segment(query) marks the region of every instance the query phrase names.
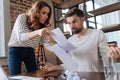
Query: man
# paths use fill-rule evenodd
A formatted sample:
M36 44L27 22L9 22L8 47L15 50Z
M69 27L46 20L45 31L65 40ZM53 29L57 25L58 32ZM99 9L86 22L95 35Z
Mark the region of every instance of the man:
M70 10L66 13L65 18L66 16L66 20L73 33L73 36L72 36L68 39L70 43L76 46L77 48L77 49L70 52L70 54L73 59L77 64L78 62L79 67L78 72L103 72L103 66L102 59L105 65L107 62L107 52L108 54L107 45L107 40L104 33L100 30L94 29L89 29L85 28L84 24L83 26L84 20L84 15L83 11L80 10L76 8L74 8ZM64 70L66 69L63 63L63 65L51 65L53 64L43 62L42 64L45 64L45 66L41 68L47 71L60 70Z

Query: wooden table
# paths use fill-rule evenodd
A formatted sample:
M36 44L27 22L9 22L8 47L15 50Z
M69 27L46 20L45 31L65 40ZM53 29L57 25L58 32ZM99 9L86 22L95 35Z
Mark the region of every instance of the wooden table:
M36 71L25 73L20 74L24 76L25 76L38 77L43 77L44 76L44 72L40 71L42 70L38 70Z
M80 72L79 74L81 79L92 80L105 80L105 77L103 72ZM60 72L59 71L51 72L50 72L46 74L40 70L38 70L36 71L27 73L21 74L25 76L40 77L46 77L44 76L50 77L54 77L54 79L51 80L57 80L59 80L57 78L60 74ZM50 80L52 79L47 79ZM44 78L44 80L45 80L45 79Z
M40 70L36 70L38 71L35 71L27 73L23 73L20 75L27 76L36 77L40 78L44 78L44 80L47 80L45 79L50 80L51 80L52 77L52 80L58 80L58 76L62 74L61 73L60 71L55 71L47 73L44 72Z
M81 79L92 80L105 80L104 72L80 72L79 74Z

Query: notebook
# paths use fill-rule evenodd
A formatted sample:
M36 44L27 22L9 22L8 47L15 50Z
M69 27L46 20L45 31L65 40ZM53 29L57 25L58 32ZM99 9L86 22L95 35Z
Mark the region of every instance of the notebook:
M27 76L20 76L22 75L18 76L7 77L7 76L4 71L2 67L0 65L0 80L43 80L43 78L39 78Z

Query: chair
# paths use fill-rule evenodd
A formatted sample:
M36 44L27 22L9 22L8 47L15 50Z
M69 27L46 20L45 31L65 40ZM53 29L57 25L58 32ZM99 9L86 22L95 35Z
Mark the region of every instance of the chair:
M36 60L38 69L40 69L40 62L47 62L46 55L45 54L44 45L40 43L39 42L38 50L36 56Z

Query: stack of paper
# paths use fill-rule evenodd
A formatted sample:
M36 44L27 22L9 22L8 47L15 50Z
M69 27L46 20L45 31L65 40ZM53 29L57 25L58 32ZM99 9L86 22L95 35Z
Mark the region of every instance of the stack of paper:
M70 55L70 53L69 52L77 48L69 42L66 38L62 32L59 28L52 30L53 35L52 36L57 43L58 44L53 45L52 49L62 62L64 63L65 67L67 67L67 69L73 72L77 72L78 68L78 64L74 61Z
M12 76L14 77L9 77L10 80L43 80L43 78L39 78L26 76Z
M76 49L76 47L69 42L64 35L62 31L58 28L57 28L53 30L52 31L53 35L52 36L57 43L57 45L66 51L70 51Z

